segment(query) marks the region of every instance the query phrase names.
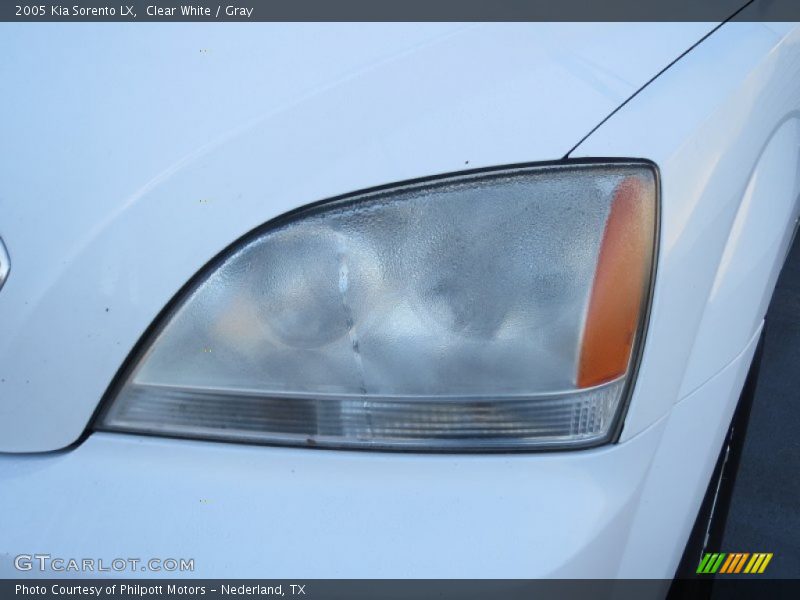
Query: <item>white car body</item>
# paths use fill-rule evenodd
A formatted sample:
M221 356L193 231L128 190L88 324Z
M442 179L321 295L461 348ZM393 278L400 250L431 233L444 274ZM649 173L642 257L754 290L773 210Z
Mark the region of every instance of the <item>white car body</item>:
M91 25L4 25L1 37L4 123L0 167L0 232L12 265L0 301L0 576L71 574L15 570L13 560L19 553L101 558L164 556L194 558L194 577L597 577L672 578L689 536L756 348L768 304L800 212L800 27L786 23L582 24L474 24ZM202 266L248 230L305 204L379 185L468 169L573 158L645 158L659 166L661 182L660 234L654 293L643 355L619 442L588 450L509 454L423 454L283 448L92 432L89 422L128 354L167 303Z

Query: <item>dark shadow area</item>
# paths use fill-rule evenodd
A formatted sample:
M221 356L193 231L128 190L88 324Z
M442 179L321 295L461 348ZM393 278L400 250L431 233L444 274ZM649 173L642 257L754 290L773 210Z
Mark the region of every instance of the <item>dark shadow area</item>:
M781 275L767 315L767 325L761 367L737 477L734 488L721 548L723 552L773 552L774 556L764 576L775 578L800 578L800 236L795 241L788 260Z

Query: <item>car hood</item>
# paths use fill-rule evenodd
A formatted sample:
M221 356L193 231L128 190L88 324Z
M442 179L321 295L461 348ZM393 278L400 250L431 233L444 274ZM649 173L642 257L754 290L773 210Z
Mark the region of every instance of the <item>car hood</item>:
M0 452L46 451L62 448L78 440L126 356L166 303L199 268L233 240L259 224L303 204L376 185L452 171L505 164L560 159L588 132L662 69L713 28L715 24L261 24L253 27L236 24L41 24L7 26L0 41L5 92L0 100L5 115L0 176L0 232L11 258L11 271L0 300Z

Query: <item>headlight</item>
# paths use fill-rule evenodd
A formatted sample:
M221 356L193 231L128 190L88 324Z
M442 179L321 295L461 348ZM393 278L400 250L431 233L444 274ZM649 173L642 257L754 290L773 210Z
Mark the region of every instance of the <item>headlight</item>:
M453 176L369 192L314 206L270 223L234 245L199 275L141 346L99 421L100 429L280 444L457 451L505 450L560 446L586 446L608 441L621 414L632 377L650 285L656 225L656 173L651 165L635 162L517 168Z

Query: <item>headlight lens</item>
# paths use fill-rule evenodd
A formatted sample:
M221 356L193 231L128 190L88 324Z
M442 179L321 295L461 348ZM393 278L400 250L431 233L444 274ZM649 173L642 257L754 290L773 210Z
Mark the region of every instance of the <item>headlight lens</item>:
M656 227L656 177L652 166L636 163L520 168L449 177L366 193L316 206L272 223L235 244L179 298L134 359L98 423L101 429L282 444L433 450L485 450L596 444L609 440L629 386L650 283Z

